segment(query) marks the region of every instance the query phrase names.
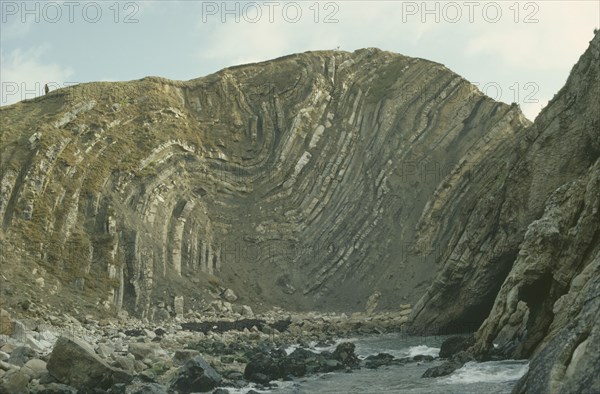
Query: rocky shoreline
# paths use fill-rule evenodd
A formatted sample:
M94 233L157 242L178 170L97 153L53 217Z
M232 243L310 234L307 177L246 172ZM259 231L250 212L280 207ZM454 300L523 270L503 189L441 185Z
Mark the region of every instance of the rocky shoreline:
M358 368L376 368L385 365L434 360L431 356L401 359L383 353L360 360L354 352L354 343L343 342L343 338L404 331L411 310L409 305L404 305L401 311L375 314L291 313L277 309L250 317L239 314L205 314L202 318L197 315L185 320L173 319L157 323L132 318L122 314L117 318L97 320L89 316L78 319L69 314L49 314L42 318L18 317L2 309L0 345L0 393L145 393L206 392L227 393L227 388L241 388L253 383L260 388L271 388L277 385L272 381L335 371L345 372Z

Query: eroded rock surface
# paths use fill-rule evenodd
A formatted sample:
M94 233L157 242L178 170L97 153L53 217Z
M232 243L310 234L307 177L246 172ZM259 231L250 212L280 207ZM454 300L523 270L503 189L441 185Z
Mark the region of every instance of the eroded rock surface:
M91 83L58 90L46 96L2 108L0 202L3 242L2 265L11 267L10 273L28 275L36 268L32 282L50 297L65 295L61 302L72 303L71 293L83 294L108 309L122 307L140 317L162 321L201 308L211 289L230 289L221 308L230 309L234 301L254 306L260 303L298 309L363 310L370 295L380 291L380 310L415 301L433 277L438 248L432 244L416 252L413 248L414 228L429 200L456 186L454 177L471 172L484 155L529 124L518 108L491 100L465 80L438 63L365 48L352 53L337 51L310 52L261 63L230 68L193 81L179 82L154 77L126 83Z
M455 246L450 249L436 280L414 308L413 332L425 332L429 330L477 331L475 344L470 351L481 360L492 357L513 358L532 358L529 372L520 381L517 392L596 392L600 386L598 371L598 323L599 313L598 262L600 249L600 34L596 33L588 49L573 68L565 86L521 135L508 139L505 145L483 162L483 166L504 156L504 170L488 180L488 192L481 191L477 202L464 197L472 212L467 221L456 221L452 232ZM449 213L463 192L451 192L440 209ZM421 236L436 234L430 222L423 220ZM477 189L478 183L463 183Z

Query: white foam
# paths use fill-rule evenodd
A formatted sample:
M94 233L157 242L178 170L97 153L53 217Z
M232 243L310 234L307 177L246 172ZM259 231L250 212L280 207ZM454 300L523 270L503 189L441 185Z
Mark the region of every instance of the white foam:
M506 360L502 361L497 361L477 363L478 362L468 362L461 368L457 370L447 377L442 379L441 382L452 384L464 384L484 382L492 382L496 383L512 381L520 379L528 370L528 362L524 360Z
M430 346L423 345L419 345L417 346L413 346L407 349L407 357L411 357L411 358L418 355L423 355L427 356L438 357L440 349L441 348L428 347Z
M287 392L287 390L291 389L296 383L292 381L287 381L278 380L270 382L277 384L278 387L275 389L259 389L255 383L249 383L249 385L241 388L225 387L229 392L231 394L245 394L252 390L256 392L263 393L275 393L281 391Z

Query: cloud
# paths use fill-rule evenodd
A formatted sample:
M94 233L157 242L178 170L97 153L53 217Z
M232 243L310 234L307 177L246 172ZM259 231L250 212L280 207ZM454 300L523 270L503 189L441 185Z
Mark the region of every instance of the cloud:
M54 63L43 63L43 56L50 51L50 46L38 46L27 50L15 49L6 55L0 51L0 61L2 65L0 73L1 94L0 105L5 105L14 103L27 98L33 98L43 93L43 88L46 83L52 88L62 87L69 83L69 79L73 74L73 70L68 67L63 67Z
M504 8L505 16L498 24L483 24L478 27L474 38L470 39L465 48L465 53L470 56L478 56L484 54L497 56L506 66L522 69L537 70L557 70L570 69L587 47L589 41L592 37L592 30L599 23L600 3L596 2L537 2L537 9L532 8L527 10L521 9L521 13L516 16L512 9ZM526 16L531 16L532 23L524 23Z
M210 62L223 67L232 65L262 61L293 53L315 50L327 50L339 47L343 50L352 50L364 47L377 46L383 49L390 49L399 41L395 38L401 33L402 40L415 44L429 32L440 27L434 24L424 24L417 18L413 18L401 24L403 9L393 2L377 2L376 6L368 2L331 2L325 3L295 2L301 9L301 15L295 23L289 19L297 14L288 9L287 13L283 11L286 3L282 2L270 13L264 3L257 2L262 11L261 18L253 11L239 16L237 23L235 15L223 13L219 6L215 3L214 15L203 15L198 20L195 33L202 46L198 51L198 59L202 62Z
M2 33L0 37L0 42L4 43L14 39L19 39L29 34L35 21L33 18L27 19L23 22L20 20L15 18L13 20L5 22L1 22L2 29Z

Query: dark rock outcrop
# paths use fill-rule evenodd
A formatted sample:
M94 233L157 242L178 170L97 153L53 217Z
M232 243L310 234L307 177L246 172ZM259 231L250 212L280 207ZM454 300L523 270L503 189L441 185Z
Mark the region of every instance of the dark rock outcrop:
M212 390L220 384L222 378L201 356L197 356L192 359L187 361L180 369L177 375L170 384L170 388L177 392L186 394L194 392L207 392Z
M390 365L394 359L394 356L386 353L379 353L379 354L366 357L364 364L366 368L372 369L376 369L382 366Z
M247 380L263 384L267 383L273 380L287 378L288 376L299 377L321 372L331 372L344 369L357 368L359 365L359 360L354 351L355 346L351 343L342 343L338 345L333 353L325 351L320 353L313 352L306 349L298 348L288 355L283 351L279 349L268 352L258 352L252 355L244 371L244 376Z
M442 358L448 358L461 351L465 351L475 344L475 339L473 335L467 336L454 336L447 339L443 342L440 348L439 357Z
M428 369L423 373L422 378L432 378L449 375L456 370L460 368L466 363L470 361L475 361L475 359L470 352L462 351L452 356L449 360L438 366L432 367Z
M352 367L357 365L359 361L358 357L355 353L355 345L349 342L345 342L338 345L333 353L333 358L341 362L345 366Z

